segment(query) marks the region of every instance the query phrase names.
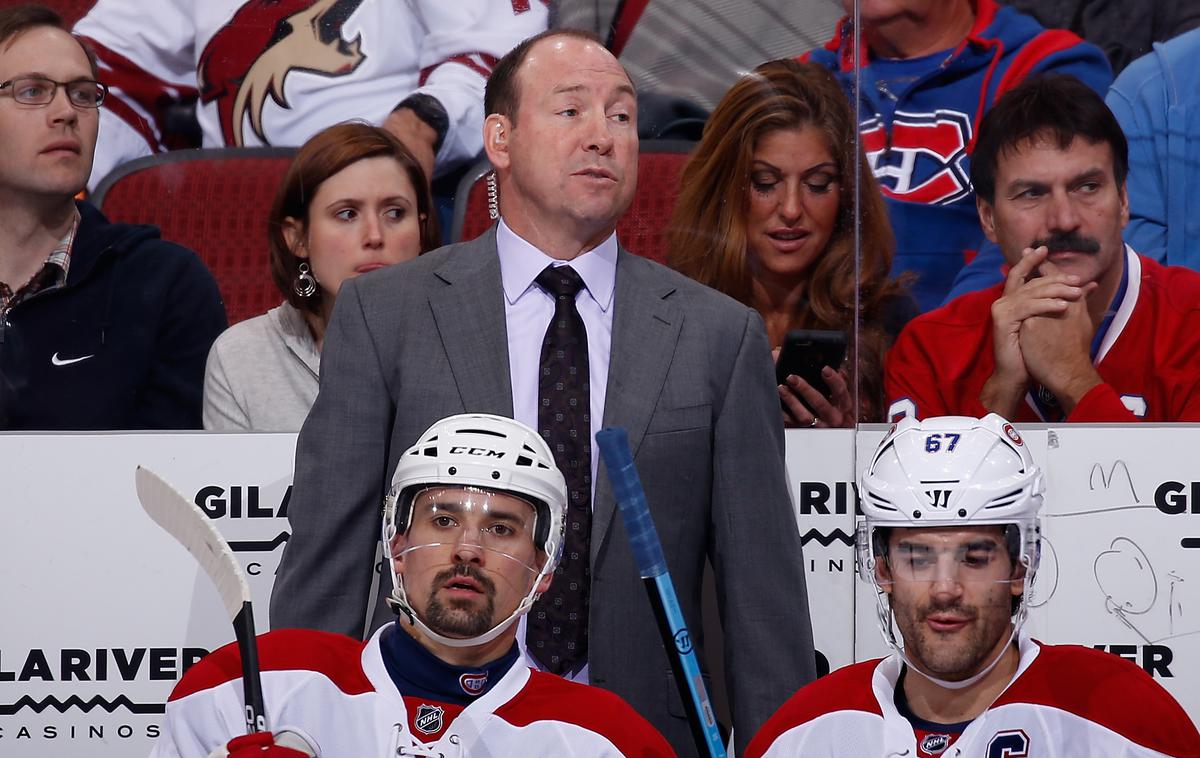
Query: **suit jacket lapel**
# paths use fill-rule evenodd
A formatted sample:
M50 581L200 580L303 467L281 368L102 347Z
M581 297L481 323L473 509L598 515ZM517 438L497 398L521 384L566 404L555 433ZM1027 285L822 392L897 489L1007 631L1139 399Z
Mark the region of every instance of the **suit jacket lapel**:
M619 253L615 287L613 329L603 423L603 427L623 427L628 435L631 451L635 458L662 391L673 356L684 314L667 299L676 286L656 275L652 264L622 249ZM616 505L607 476L599 476L593 507L591 553L594 560L609 530Z
M483 412L512 417L513 407L501 274L493 227L476 240L463 244L434 274L445 286L432 288L429 297L435 323L465 409L470 412Z

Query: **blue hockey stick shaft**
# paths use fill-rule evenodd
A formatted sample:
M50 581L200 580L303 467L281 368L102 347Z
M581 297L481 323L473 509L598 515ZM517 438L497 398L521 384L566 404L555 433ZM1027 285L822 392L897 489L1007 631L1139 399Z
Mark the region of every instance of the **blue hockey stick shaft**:
M682 700L687 707L689 719L698 748L712 758L726 758L726 753L711 703L667 566L665 558L637 471L632 459L625 430L620 428L606 428L597 433L597 441L630 542L632 550L662 633Z

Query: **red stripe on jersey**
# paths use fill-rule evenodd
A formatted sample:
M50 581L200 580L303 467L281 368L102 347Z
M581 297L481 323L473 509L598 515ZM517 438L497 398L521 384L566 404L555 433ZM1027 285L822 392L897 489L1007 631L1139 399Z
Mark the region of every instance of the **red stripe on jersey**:
M1082 39L1072 32L1061 29L1054 29L1044 31L1024 45L1016 55L1005 72L998 85L992 102L996 101L1000 96L1020 83L1046 58L1054 54L1071 48L1082 43Z
M124 101L110 92L102 106L108 109L136 131L137 131L153 152L161 152L164 148L153 127Z
M762 755L784 732L834 711L860 711L883 716L872 690L872 679L880 658L843 667L803 687L788 700L764 725L750 743L746 752L746 758L755 758Z
M617 695L601 688L578 684L544 672L530 671L531 680L518 695L495 711L495 715L516 727L524 727L539 721L557 721L573 724L603 736L615 745L624 756L637 757L675 756L674 752L667 741L641 716L628 704Z
M512 7L515 15L519 15L531 10L531 0L511 0ZM542 4L548 6L551 0L541 0Z
M321 674L332 682L345 694L354 695L372 692L374 688L361 668L361 656L365 643L342 635L310 630L284 629L269 632L258 637L258 652L261 671L311 671ZM170 695L169 701L175 701L192 694L240 679L242 675L240 656L236 643L231 643L211 653L189 669Z
M1106 652L1075 645L1045 645L1038 643L1042 650L1032 665L997 699L992 708L1012 703L1026 703L1046 706L1069 712L1106 728L1145 748L1180 758L1200 756L1200 735L1189 717L1171 695L1136 664Z
M456 63L467 67L474 71L486 80L499 61L497 57L486 53L476 52L472 53L464 53L453 56L431 66L422 69L419 79L419 86L424 86L431 73L441 66L450 63Z
M985 29L993 22L995 15L999 8L995 0L975 0L974 4L975 18L972 28L968 35L970 37L980 37Z
M626 0L620 6L620 13L614 20L610 51L614 56L619 57L624 47L627 43L650 0Z
M120 94L110 93L105 106L140 133L155 152L162 149L157 135L162 133L164 107L172 103L194 100L197 96L197 88L176 85L154 76L129 59L90 37L81 37L88 47L93 50L100 65L100 78L106 86L119 90ZM130 102L135 103L152 116L155 122L154 128L130 106Z

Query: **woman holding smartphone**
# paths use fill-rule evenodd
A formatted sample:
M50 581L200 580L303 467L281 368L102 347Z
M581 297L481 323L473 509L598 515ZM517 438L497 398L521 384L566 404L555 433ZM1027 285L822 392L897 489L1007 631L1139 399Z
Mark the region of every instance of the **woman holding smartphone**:
M737 82L718 104L682 174L680 195L669 230L669 261L677 270L760 311L778 360L788 334L796 329L844 332L849 356L859 355L856 371L851 360L823 368L819 376L829 388L827 396L793 373L779 387L786 425L805 427L852 427L859 421L883 421L883 355L902 325L917 312L915 303L901 284L889 278L895 244L881 194L865 158L854 150L855 126L848 103L834 78L820 66L786 59L765 63ZM856 267L854 244L855 162L861 172L861 257Z

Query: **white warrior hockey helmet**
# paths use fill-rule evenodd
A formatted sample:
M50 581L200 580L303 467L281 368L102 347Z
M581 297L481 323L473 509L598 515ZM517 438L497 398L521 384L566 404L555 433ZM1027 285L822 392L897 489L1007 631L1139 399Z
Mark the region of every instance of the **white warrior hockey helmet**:
M384 506L382 535L386 560L394 586L388 603L430 637L450 646L463 647L483 644L496 638L534 604L542 578L553 573L562 555L567 495L565 480L555 464L550 449L536 431L513 419L485 414L459 414L436 422L399 459ZM424 494L446 486L463 490L465 507L486 508L487 494L498 492L515 496L531 504L535 514L531 537L535 548L547 557L540 569L528 567L534 577L524 598L507 618L482 634L468 638L448 637L432 630L418 617L408 600L402 578L396 573L393 548L397 535L406 535L412 525L415 507L422 507Z
M1005 542L1011 560L1024 566L1023 593L1014 610L1014 636L1026 618L1028 597L1040 558L1040 512L1045 488L1043 472L1034 460L1024 440L1009 422L994 413L980 419L968 417L938 417L919 421L906 417L889 430L860 477L861 508L866 519L858 525L856 537L856 561L861 579L877 587L880 625L887 643L904 654L891 624L891 611L875 564L888 559L888 533L894 528L1005 526ZM965 682L937 682L950 687L966 686L990 670L991 666Z

